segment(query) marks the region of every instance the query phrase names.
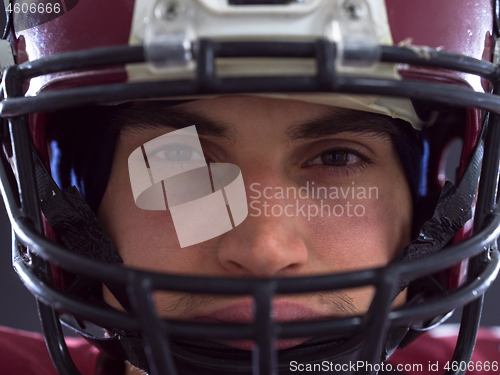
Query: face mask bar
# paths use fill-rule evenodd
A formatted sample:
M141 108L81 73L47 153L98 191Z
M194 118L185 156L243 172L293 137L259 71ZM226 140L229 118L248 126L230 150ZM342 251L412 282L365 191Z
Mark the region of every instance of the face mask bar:
M150 350L149 360L154 374L177 374L168 348L170 337L255 340L259 349L255 354L259 375L275 374L276 364L275 340L281 338L321 336L326 333L345 334L365 332L365 345L360 360L370 363L378 363L385 333L389 327L404 327L424 317L430 318L475 300L465 315L477 320L481 306L479 298L498 274L499 261L495 242L500 234L500 213L496 203L497 197L500 132L499 126L500 100L497 96L475 92L469 89L427 83L368 78L337 76L334 68L335 46L325 41L310 43L279 43L265 42L217 43L208 40L200 42L197 51L197 78L191 80L101 85L44 93L34 97L23 98L22 86L25 81L40 75L63 71L144 61L141 47L117 47L59 55L8 68L4 75L3 87L5 99L0 106L0 115L9 120L15 164L14 173L3 154L1 171L2 191L13 228L13 262L23 281L38 300L45 332L56 332L56 338L48 334L48 345L61 373L78 374L68 355L57 318L57 311L63 311L106 328L142 333ZM435 255L410 262L376 269L317 277L252 280L213 278L208 284L206 278L184 277L134 270L107 264L73 254L43 237L27 114L64 109L74 106L115 101L208 93L261 92L291 92L337 92L400 96L480 109L493 112L484 138L486 142L481 181L496 181L494 186L480 184L474 231L476 235ZM368 313L363 316L313 322L277 324L269 318L274 295L353 288L372 284L377 291ZM256 308L255 321L251 324L210 324L160 320L152 305L152 293L156 290L232 295L253 295ZM134 315L90 305L53 287L48 261L72 273L93 279L119 283L130 288L130 297L134 306ZM412 306L405 306L391 311L391 293L402 277L415 278L445 269L471 257L468 283L444 296ZM316 59L318 72L315 77L282 77L216 78L214 61L216 57L261 57L303 57ZM440 68L449 68L478 75L496 82L499 74L497 66L486 62L442 52L431 52L428 59L402 47L381 47L381 60ZM478 325L462 330L456 356L469 361Z
M121 65L145 62L143 47L112 47L61 54L10 67L5 71L2 85L5 97L7 86L10 98L0 104L0 113L4 119L30 113L62 110L76 106L183 95L212 94L284 92L320 92L359 93L375 95L400 96L418 100L426 100L454 106L472 107L494 112L498 107L500 99L492 95L474 92L469 89L427 83L384 79L335 76L335 45L325 40L314 42L215 42L208 40L200 40L193 52L197 60L197 72L195 80L172 80L91 86L57 92L48 92L32 97L12 94L20 81L26 81L37 76L65 71ZM245 58L258 57L281 58L314 58L317 63L317 76L216 78L215 58ZM391 62L451 70L477 75L494 82L500 74L498 66L485 61L445 52L429 51L423 56L408 48L381 45L381 62Z

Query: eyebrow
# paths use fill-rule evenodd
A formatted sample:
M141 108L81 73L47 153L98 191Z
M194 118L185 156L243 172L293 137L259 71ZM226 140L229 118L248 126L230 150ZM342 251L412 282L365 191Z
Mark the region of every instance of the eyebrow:
M176 107L169 107L154 105L149 105L145 106L140 106L136 108L131 107L123 110L115 117L114 121L115 125L122 131L135 131L139 132L150 129L167 128L181 129L189 126L196 125L197 134L215 137L230 141L234 141L236 133L235 127L225 123L211 119L204 115Z
M126 108L121 111L114 121L121 130L141 131L166 127L177 129L181 129L189 126L196 125L197 132L201 135L210 136L233 142L236 140L237 130L233 125L220 121L212 119L205 115L174 106L167 106L159 102ZM396 135L401 133L396 123L403 120L393 119L385 115L365 112L356 110L332 107L332 109L323 114L292 125L284 131L285 141L293 142L323 138L345 132L368 134L383 138Z
M288 141L292 141L308 140L326 137L345 132L368 134L380 137L386 137L396 135L401 132L395 124L401 120L393 119L384 115L348 109L335 108L325 114L316 117L291 126L285 132L285 136Z

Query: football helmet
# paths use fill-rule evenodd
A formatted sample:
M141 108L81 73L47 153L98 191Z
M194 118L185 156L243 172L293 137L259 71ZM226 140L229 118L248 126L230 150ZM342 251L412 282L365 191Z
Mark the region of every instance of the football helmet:
M499 272L499 258L496 241L500 233L500 212L497 204L500 151L498 37L499 14L498 1L456 2L380 0L95 0L29 1L5 1L7 20L0 51L3 74L0 114L4 121L1 130L1 190L13 229L12 261L24 284L37 298L43 329L52 359L60 374L78 374L66 347L60 321L64 321L108 355L154 374L216 374L249 373L264 375L286 373L290 357L303 363L331 362L337 372L349 373L348 361L377 364L427 330L445 320L454 309L465 306L454 361L470 360L479 324L483 294ZM137 100L186 100L237 93L294 99L379 113L405 120L416 130L423 152L415 204L417 237L386 267L330 275L265 279L192 277L158 273L123 267L93 213L75 189L58 186L51 177L47 127L51 114L82 106L110 107ZM159 290L220 295L253 296L256 316L251 324L214 324L160 319L154 308L152 293ZM369 286L376 290L370 309L364 315L318 321L276 323L271 314L273 297L286 294L309 293ZM444 184L443 167L450 141L456 138L463 139L457 185ZM257 348L252 352L226 355L221 347L199 348L189 344L196 340L253 340ZM278 338L315 337L310 346L283 354L273 345ZM117 311L104 304L96 291L104 283L127 310ZM408 302L397 308L390 306L395 295L408 286ZM105 337L91 332L92 327L102 327L109 333ZM377 368L360 368L358 373L375 373Z

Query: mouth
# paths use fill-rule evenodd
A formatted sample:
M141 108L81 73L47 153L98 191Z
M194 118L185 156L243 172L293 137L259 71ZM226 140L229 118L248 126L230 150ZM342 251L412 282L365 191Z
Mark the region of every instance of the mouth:
M228 305L224 307L195 317L194 321L210 323L250 323L254 322L254 312L252 300L245 300ZM331 317L318 312L309 307L299 303L290 301L277 301L273 303L272 314L272 318L277 323L321 320ZM215 340L215 341L238 349L247 350L253 350L256 346L255 341L249 340ZM305 337L303 338L297 338L277 340L275 344L276 351L290 348L301 344L311 338Z

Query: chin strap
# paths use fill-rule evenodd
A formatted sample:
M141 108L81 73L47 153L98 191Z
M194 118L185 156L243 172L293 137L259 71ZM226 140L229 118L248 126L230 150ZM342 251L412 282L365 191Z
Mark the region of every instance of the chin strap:
M174 340L170 342L170 347L178 374L187 375L196 375L200 374L209 375L253 375L253 352L246 350L238 349L214 342L201 340ZM326 360L333 365L355 363L359 355L363 342L361 333L350 337L324 337L309 340L298 346L278 351L278 374L294 374L290 369L290 362L295 361L302 364L319 364ZM149 374L150 370L144 351L144 343L140 337L121 337L117 335L111 339L117 345L122 347L126 356L121 360L126 360L136 367ZM90 342L107 340L106 345L110 344L109 339L98 339L94 337ZM331 371L318 371L318 373L331 373ZM111 350L116 353L115 349Z

